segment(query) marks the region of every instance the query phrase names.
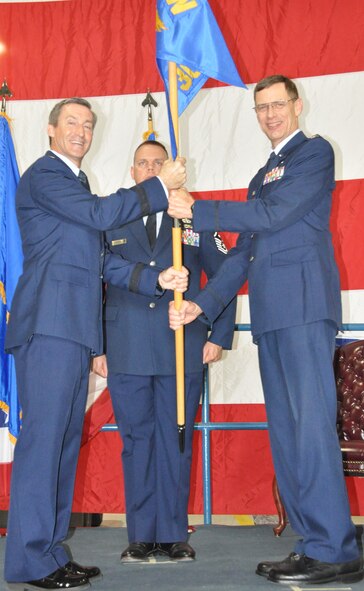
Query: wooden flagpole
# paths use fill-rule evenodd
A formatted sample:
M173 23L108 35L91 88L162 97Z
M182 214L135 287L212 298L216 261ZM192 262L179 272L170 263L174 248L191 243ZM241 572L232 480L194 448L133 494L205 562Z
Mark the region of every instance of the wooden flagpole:
M184 371L184 328L182 325L175 333L176 367L176 385L177 407L177 423L179 442L179 446L181 453L184 451L185 443L185 394ZM179 150L178 102L177 71L177 65L173 62L168 62L169 90L169 97L170 109L178 156ZM176 270L182 270L182 233L180 221L174 217L172 232L173 266ZM176 309L180 309L184 296L180 293L174 290L174 301Z

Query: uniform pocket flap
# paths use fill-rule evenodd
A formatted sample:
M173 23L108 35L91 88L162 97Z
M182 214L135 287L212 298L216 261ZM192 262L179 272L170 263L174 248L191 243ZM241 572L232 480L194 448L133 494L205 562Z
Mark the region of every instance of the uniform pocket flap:
M71 265L61 264L53 264L49 266L49 276L53 279L60 281L65 281L77 285L87 287L89 286L89 270L82 267L75 266Z
M272 266L279 266L295 264L299 264L307 261L311 261L317 259L316 249L314 244L309 244L301 246L292 248L279 251L271 254L271 262Z

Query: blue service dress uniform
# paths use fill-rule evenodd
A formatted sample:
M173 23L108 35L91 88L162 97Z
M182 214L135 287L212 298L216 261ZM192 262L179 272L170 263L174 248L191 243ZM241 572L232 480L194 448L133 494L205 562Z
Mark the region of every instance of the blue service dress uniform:
M336 429L336 391L332 365L336 333L341 324L341 302L340 285L329 225L334 177L334 154L329 142L318 136L308 139L300 130L250 182L247 203L211 202L195 202L193 223L196 231L241 231L236 247L229 252L225 263L195 301L212 321L241 285L248 279L252 334L258 348L260 369L266 404L272 452L279 487L292 527L301 536L294 551L325 562L346 562L358 558L355 530L351 520Z
M23 272L19 279L13 299L5 346L14 355L19 397L23 412L22 427L15 449L12 477L5 562L5 579L10 582L37 580L50 574L66 564L69 558L62 543L67 534L71 510L74 482L87 393L90 353L101 353L103 349L102 324L102 273L104 256L101 230L117 227L122 223L168 207L165 192L158 178L150 179L128 190L121 189L109 197L101 198L90 194L65 162L50 150L26 171L20 180L16 197L16 205L24 255ZM135 264L124 268L125 276L131 278Z
M105 317L106 352L108 365L108 382L116 419L123 441L122 457L124 473L128 537L130 542L155 542L164 543L187 540L187 516L194 421L202 389L203 374L202 351L208 336L209 325L198 320L185 328L185 378L186 414L185 451L180 454L176 421L175 353L174 333L168 326L168 307L174 293L168 290L161 296L147 297L125 288L119 277L118 255L140 264L134 277L135 287L146 281L145 276L149 269L163 269L172 265L172 219L164 213L154 250L151 249L143 221L138 220L106 233L107 244L113 254L106 260L104 277L107 283ZM184 294L187 299L193 298L199 291L202 270L211 278L226 257L226 249L219 235L210 233L194 233L190 220L185 220L182 234L183 263L190 271L189 290ZM213 324L209 340L227 349L231 347L235 320L236 302L233 294L231 300Z

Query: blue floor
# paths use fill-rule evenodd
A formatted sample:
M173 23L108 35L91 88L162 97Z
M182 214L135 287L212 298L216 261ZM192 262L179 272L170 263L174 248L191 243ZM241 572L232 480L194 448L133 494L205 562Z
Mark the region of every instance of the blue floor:
M153 558L146 564L120 564L120 553L127 545L126 528L80 528L71 530L67 542L72 557L81 564L99 566L103 572L103 579L92 584L92 591L211 591L215 590L230 591L246 590L253 591L282 589L282 587L255 575L256 564L263 559L279 560L287 556L292 549L296 539L289 527L280 538L275 538L270 525L246 526L198 526L189 541L196 551L197 557L194 562L177 563L161 558ZM364 591L364 581L351 586L334 583L319 586L303 587L304 591L315 590ZM0 542L0 567L2 572L5 544L5 537ZM7 591L8 587L0 577L0 591ZM299 586L289 587L284 588L299 591Z

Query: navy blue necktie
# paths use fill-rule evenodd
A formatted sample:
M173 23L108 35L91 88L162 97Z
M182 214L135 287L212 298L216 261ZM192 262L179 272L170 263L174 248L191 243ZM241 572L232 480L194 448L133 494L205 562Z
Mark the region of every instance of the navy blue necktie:
M149 241L152 250L154 248L156 240L156 213L153 213L148 216L146 223L146 229Z
M266 166L266 171L268 171L275 167L278 163L279 159L279 156L273 151L272 151L268 159Z
M89 191L90 191L90 187L86 174L81 170L80 169L78 176L79 179L82 185Z
M263 173L260 186L259 187L257 191L255 192L254 197L256 199L260 198L263 188L264 187L267 174L278 164L279 160L279 158L274 151L272 151L263 169Z

